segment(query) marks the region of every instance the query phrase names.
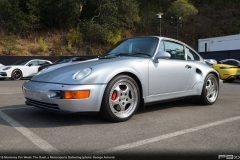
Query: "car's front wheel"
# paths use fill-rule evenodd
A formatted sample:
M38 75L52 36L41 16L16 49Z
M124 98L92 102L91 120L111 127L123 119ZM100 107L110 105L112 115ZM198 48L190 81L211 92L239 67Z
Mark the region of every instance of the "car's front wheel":
M219 87L218 80L216 76L214 74L210 73L210 74L206 76L203 87L200 99L199 98L199 102L202 104L209 105L214 104L217 99L219 92Z
M108 120L112 121L113 122L120 122L125 121L129 119L133 116L137 109L139 105L140 101L140 97L139 88L137 84L134 79L129 76L125 75L119 75L112 79L108 84L104 93L101 107L100 112L101 116Z
M11 75L11 79L14 80L20 80L22 77L22 72L20 70L16 69L14 70L13 71Z

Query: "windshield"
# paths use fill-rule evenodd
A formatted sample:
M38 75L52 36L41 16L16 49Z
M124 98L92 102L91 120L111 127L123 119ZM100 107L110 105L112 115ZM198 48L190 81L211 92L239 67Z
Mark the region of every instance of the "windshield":
M17 62L12 65L24 65L28 62L30 61L28 60L21 60Z
M69 62L72 58L62 58L57 60L53 63L56 64L65 63Z
M134 38L123 40L119 42L111 49L107 53L103 55L103 57L110 56L112 57L117 56L139 56L148 57L152 57L156 49L158 42L158 38L154 37L146 37L148 38L142 37L137 37L139 38Z

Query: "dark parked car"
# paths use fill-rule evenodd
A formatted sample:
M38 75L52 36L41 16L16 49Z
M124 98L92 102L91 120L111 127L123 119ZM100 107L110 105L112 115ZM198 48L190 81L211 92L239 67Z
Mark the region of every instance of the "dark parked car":
M240 67L240 61L235 59L227 59L219 61L220 63L225 64L234 65Z
M69 63L73 62L82 61L90 59L91 58L79 57L67 57L65 58L61 58L57 60L52 64L49 64L43 65L38 68L38 72L45 68L46 67L52 66L53 65L65 63Z

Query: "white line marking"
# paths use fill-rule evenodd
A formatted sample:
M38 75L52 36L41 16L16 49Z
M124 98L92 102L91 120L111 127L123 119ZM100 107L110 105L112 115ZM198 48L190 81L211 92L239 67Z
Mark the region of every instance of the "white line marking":
M56 149L56 148L52 146L46 141L42 139L38 136L22 125L6 114L4 112L0 111L0 117L2 118L13 127L17 130L23 135L27 138L37 146L44 151L50 154L55 153L59 154L60 152L60 151Z
M3 110L9 110L20 109L31 108L35 108L33 107L27 106L29 107L19 107L9 108L5 108L1 109L0 107L0 111Z
M0 93L1 94L5 95L18 94L22 94L22 92L16 92L14 93Z
M211 123L199 126L187 129L175 132L163 135L151 138L139 141L115 147L100 151L94 153L108 153L120 151L124 150L129 149L140 146L152 143L167 139L178 136L189 133L204 129L215 126L230 122L238 120L240 120L240 116L236 116L238 117L235 117L227 119L224 120Z

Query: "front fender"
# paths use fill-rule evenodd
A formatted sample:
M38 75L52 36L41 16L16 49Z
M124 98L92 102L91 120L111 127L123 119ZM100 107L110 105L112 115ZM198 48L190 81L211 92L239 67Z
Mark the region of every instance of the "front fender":
M105 64L94 66L92 67L92 71L90 75L81 80L80 84L108 84L111 80L114 77L122 73L130 73L135 75L140 80L142 89L143 89L143 95L146 95L148 90L148 63L149 59L146 60L138 61L131 60L126 62L126 60L124 65L119 62L110 63L107 64L108 66ZM123 67L118 67L121 66Z

